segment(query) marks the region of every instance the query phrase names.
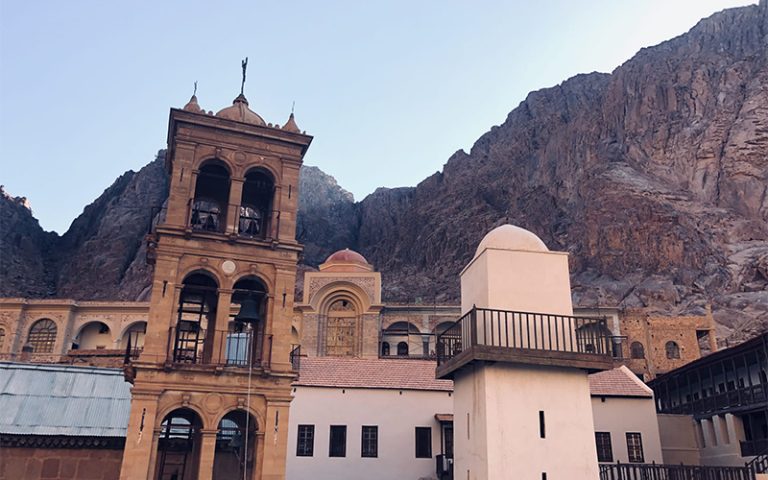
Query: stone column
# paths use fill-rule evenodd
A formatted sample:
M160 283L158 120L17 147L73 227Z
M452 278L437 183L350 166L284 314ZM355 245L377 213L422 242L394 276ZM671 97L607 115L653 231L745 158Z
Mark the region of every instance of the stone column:
M205 351L208 352L205 361L209 363L224 363L226 352L226 342L233 289L218 289L218 296L216 316L214 324L209 327L214 329L206 337Z
M154 428L156 421L158 398L157 394L153 392L137 392L137 387L134 387L131 405L131 412L126 434L126 440L120 476L120 480L148 479L152 477L150 461L153 457L152 453Z
M271 398L267 400L266 421L264 428L264 440L259 442L259 446L263 445L263 451L261 480L285 480L285 472L288 434L289 406L291 397L285 398Z
M190 203L194 196L197 175L198 171L191 168L194 160L196 146L192 143L178 141L176 144L173 161L174 167L170 181L166 215L165 216L165 221L167 225L185 227L189 226L190 212Z
M255 440L254 451L255 453L254 458L253 479L262 479L263 468L264 448L264 439L265 435L264 431L258 431L255 435Z
M201 437L201 443L199 459L198 480L211 480L213 476L213 469L215 454L217 429L210 430L204 429L200 431Z
M229 202L227 210L227 226L225 232L229 235L238 235L239 218L239 211L241 203L244 180L243 178L232 178L230 183Z

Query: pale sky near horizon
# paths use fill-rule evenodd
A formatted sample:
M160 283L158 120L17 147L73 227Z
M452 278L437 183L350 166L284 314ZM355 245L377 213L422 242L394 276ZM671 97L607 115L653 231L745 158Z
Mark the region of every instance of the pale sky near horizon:
M440 169L451 154L460 149L469 150L477 138L498 123L533 90L553 86L574 75L593 71L610 72L641 49L684 33L700 19L725 8L756 3L742 0L634 0L468 1L450 0L370 2L190 1L137 2L0 0L0 182L11 195L27 197L43 228L64 233L73 219L123 172L143 168L166 143L168 108L183 106L191 95L194 81L198 81L198 98L203 109L216 111L228 105L239 92L241 58L250 57L245 92L252 108L270 123L285 123L294 101L298 125L315 137L304 163L321 167L359 200L378 187L412 186Z

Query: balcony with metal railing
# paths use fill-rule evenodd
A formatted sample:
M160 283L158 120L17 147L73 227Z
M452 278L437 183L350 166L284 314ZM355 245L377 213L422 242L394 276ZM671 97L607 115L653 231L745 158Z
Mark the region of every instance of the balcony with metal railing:
M541 313L508 311L474 307L436 338L437 366L437 378L451 378L454 371L472 362L481 361L578 368L590 371L612 369L614 359L621 356L621 338L612 335L604 318L579 317Z
M190 328L183 326L170 328L166 362L170 365L193 365L219 367L269 369L271 364L272 348L272 335L265 335L258 331L245 330L241 332L230 330L219 330L211 332L201 329Z

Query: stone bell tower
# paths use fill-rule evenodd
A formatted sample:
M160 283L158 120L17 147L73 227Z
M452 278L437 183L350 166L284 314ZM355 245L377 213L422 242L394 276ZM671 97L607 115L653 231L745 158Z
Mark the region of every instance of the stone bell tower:
M573 317L567 253L551 252L535 234L511 225L504 225L488 233L480 244L474 257L461 273L462 312L466 312L456 323L437 338L438 378L452 378L454 382L454 477L469 480L546 479L596 480L599 475L587 372L612 368L613 339L604 319Z
M291 381L297 376L292 366L291 323L297 260L302 248L295 238L299 170L312 138L299 130L292 114L284 126L268 124L249 107L242 90L232 105L214 114L201 109L194 95L184 109L170 109L166 166L170 179L169 198L148 240L147 256L154 269L148 324L143 351L126 353L126 378L133 383L131 412L120 479L200 480L219 479L284 479Z

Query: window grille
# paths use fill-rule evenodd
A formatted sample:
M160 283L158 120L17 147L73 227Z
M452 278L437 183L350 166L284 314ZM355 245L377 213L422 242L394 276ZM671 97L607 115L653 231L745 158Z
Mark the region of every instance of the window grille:
M595 432L595 436L597 449L598 462L613 462L612 446L610 432Z
M431 427L415 427L415 454L416 458L432 458L432 440Z
M312 457L314 448L314 425L298 425L297 451L296 455L301 456Z
M330 426L329 457L346 457L346 434L347 426Z
M43 319L36 322L29 331L28 342L33 348L33 353L53 353L57 332L57 328L55 323L49 319Z
M636 432L627 432L626 434L628 457L629 462L636 463L643 463L644 459L642 443L641 434Z
M378 455L378 426L362 426L362 434L361 457L376 458Z

